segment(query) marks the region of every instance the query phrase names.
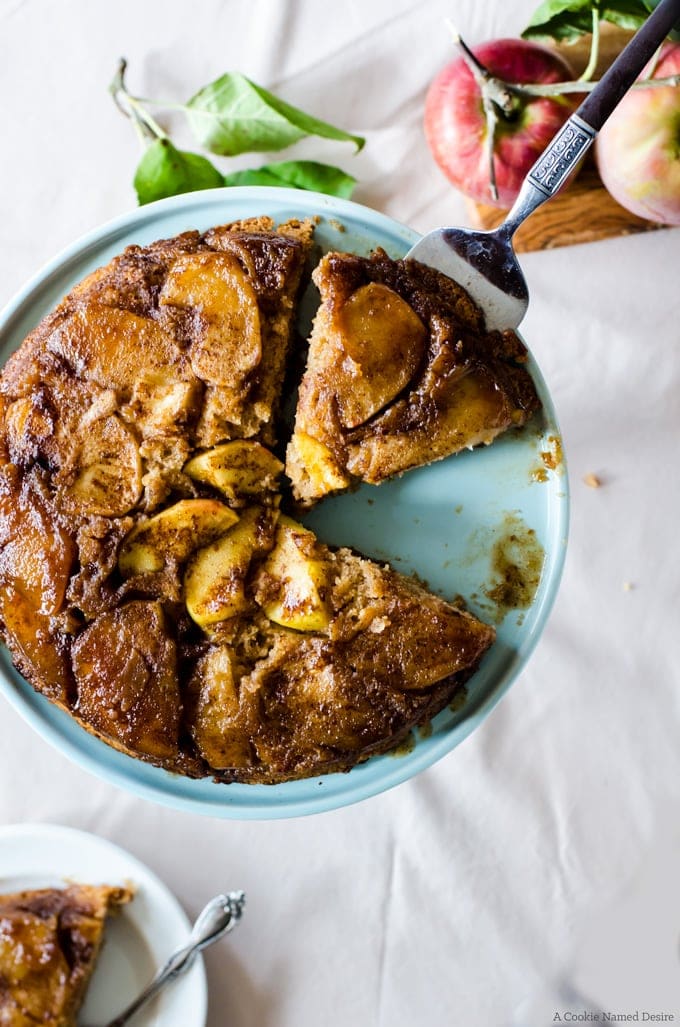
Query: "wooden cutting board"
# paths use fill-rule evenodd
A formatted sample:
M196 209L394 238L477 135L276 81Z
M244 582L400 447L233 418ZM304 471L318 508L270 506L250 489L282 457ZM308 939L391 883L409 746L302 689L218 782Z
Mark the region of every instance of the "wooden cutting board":
M640 218L621 207L605 189L599 177L591 151L582 168L569 186L530 217L518 230L514 238L515 250L525 252L596 241L602 239L660 229L666 226ZM608 24L602 25L598 66L593 78L599 78L633 34ZM470 221L474 228L493 229L505 218L506 211L470 200L467 205ZM567 60L578 76L586 66L590 50L590 36L585 36L572 45L556 45L552 47Z

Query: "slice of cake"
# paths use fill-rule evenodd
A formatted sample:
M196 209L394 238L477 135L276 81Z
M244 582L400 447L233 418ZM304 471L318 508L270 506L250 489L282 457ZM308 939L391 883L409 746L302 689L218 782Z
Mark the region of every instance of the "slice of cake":
M369 258L332 252L323 259L312 276L322 295L311 338L307 366L300 388L294 433L288 448L286 470L293 482L295 498L305 505L362 481L376 484L392 476L493 439L508 428L522 426L539 404L534 385L524 366L527 351L515 333L486 332L482 314L464 290L441 272L412 260L392 260L379 249Z
M219 597L202 626L214 642L198 662L189 686L188 707L190 730L199 751L212 771L227 780L273 782L345 769L397 745L413 727L430 719L444 707L476 668L495 636L493 629L426 591L413 580L344 549L333 551L318 541L312 532L284 515L274 515L276 523L264 549L252 546L250 563L236 567L230 550L222 544L225 556L220 567L197 554L187 573L187 601L194 614L209 607L199 602L202 595Z
M48 888L0 896L0 1023L5 1027L27 1027L37 1023L43 1027L76 1027L77 1014L82 1004L102 946L107 919L133 898L128 888L72 884L64 889Z

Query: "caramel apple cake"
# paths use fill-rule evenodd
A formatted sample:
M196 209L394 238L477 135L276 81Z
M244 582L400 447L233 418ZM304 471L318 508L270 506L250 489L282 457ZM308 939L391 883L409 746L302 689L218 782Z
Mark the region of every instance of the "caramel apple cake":
M379 249L368 258L333 252L324 257L312 275L322 297L313 328L306 371L301 382L294 433L289 444L286 469L300 504L311 505L326 495L362 481L374 484L464 449L488 443L508 428L523 426L539 404L533 381L524 367L526 348L514 332L486 332L482 313L463 288L437 270L413 260L392 260Z
M133 898L128 888L72 884L68 887L34 890L0 896L0 1023L5 1027L74 1027L101 949L107 919Z
M289 515L277 434L284 373L290 361L296 305L312 243L312 223L258 218L131 248L83 281L34 329L5 367L0 384L0 628L17 667L36 689L109 745L167 770L226 782L273 783L342 770L398 745L411 729L438 713L476 669L495 631L403 575L347 549L331 549ZM479 312L460 288L430 268L389 259L379 250L370 260L330 253L315 272L322 294L287 459L296 499L308 503L359 480L376 481L522 424L538 403L517 337L486 333Z

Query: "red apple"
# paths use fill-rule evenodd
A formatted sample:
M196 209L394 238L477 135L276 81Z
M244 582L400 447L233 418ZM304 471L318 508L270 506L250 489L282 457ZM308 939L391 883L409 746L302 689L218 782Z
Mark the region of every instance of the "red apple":
M602 129L597 140L595 153L599 172L605 187L622 206L638 216L667 224L680 225L680 85L634 88L627 94ZM663 78L680 74L680 44L667 43L664 47L652 78Z
M491 194L489 161L485 148L487 128L480 87L462 56L444 68L433 81L428 91L425 108L425 134L434 158L444 173L455 186L476 201L510 207L518 194L523 178L576 106L573 97L513 97L514 108L508 115L499 110L499 119L495 134L494 160L498 197L495 201ZM512 83L549 83L572 80L574 75L567 62L545 47L519 39L502 39L488 42L473 48L473 53L494 77Z

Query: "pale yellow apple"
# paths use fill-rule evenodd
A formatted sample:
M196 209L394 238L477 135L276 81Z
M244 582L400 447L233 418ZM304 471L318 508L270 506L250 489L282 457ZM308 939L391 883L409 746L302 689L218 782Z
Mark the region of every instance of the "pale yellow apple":
M321 496L338 489L344 488L350 484L350 479L338 466L330 450L325 444L303 431L296 430L290 441L287 452L287 458L289 465L296 465L305 472L313 486L315 496Z
M319 558L317 541L313 533L285 515L281 515L278 521L274 546L263 565L258 578L258 600L269 619L283 626L302 631L324 631L330 623L330 612L324 596L329 584L329 570L327 562Z
M259 507L250 507L243 511L238 523L219 539L195 553L189 564L184 578L185 600L188 612L194 621L201 626L207 626L245 612L250 608L250 601L246 593L245 582L253 555L264 545L271 532L277 512Z
M133 529L124 541L119 557L119 568L124 575L151 573L162 569L168 556L179 563L188 558L192 551L206 545L230 529L238 520L238 516L222 502L212 499L189 499L179 501Z
M283 469L283 464L267 449L258 442L250 440L235 440L215 447L193 457L184 467L184 472L193 479L216 488L229 499L234 500L239 496L256 495L266 490L276 490L277 480Z

